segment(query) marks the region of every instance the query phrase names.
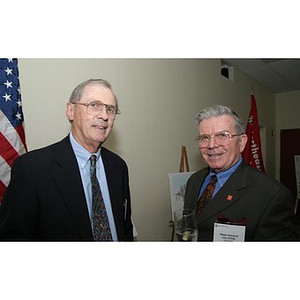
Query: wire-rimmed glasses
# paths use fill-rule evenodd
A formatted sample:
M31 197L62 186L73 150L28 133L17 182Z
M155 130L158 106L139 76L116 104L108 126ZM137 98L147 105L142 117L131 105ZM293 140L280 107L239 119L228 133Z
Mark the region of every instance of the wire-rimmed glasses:
M243 134L231 134L228 132L219 132L214 135L211 136L206 134L201 135L197 137L196 137L195 141L198 141L199 147L200 148L207 148L210 142L211 138L214 138L214 141L217 145L222 146L228 146L230 143L233 137L237 136L241 136Z
M74 104L86 106L86 113L93 116L96 116L103 111L104 107L106 110L106 112L110 117L114 117L116 114L120 114L121 113L119 109L116 106L112 105L105 104L100 101L93 101L91 102L86 103L82 103L76 102L78 103L72 103Z

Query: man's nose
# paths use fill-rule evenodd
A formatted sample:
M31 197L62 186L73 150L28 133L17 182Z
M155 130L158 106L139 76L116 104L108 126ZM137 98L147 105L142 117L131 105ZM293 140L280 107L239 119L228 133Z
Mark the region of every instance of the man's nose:
M215 137L213 136L214 137L210 137L210 138L207 148L212 148L216 147L217 144L215 142Z
M104 120L108 120L108 116L106 107L104 106L99 112L97 116L97 118L100 118Z

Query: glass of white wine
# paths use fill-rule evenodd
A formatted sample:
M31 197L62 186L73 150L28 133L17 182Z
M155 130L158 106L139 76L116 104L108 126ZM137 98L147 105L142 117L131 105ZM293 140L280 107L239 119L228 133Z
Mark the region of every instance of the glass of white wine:
M174 212L174 229L177 239L177 241L183 241L196 242L198 237L198 228L197 224L195 211L192 209L180 209Z

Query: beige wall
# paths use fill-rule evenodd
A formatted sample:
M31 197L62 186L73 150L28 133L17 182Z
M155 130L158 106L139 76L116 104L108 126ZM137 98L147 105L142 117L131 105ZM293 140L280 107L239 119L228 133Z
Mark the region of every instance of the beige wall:
M181 145L186 145L191 172L204 166L199 156L197 148L193 140L197 133L195 119L197 112L209 105L218 104L228 105L238 112L242 119L246 122L250 109L250 91L253 86L256 99L260 124L266 128L266 167L269 174L275 177L275 137L271 137L271 131L275 129L275 95L236 69L233 82L220 75L220 67L221 63L219 59L135 59L20 59L19 64L26 135L29 150L42 147L62 139L69 131L69 125L64 112L66 103L72 90L76 85L89 78L104 78L110 82L118 98L122 114L117 117L114 129L105 146L116 152L126 160L129 166L133 216L138 233L138 241L170 240L171 231L168 225L171 215L168 174L179 171Z
M300 91L291 91L293 92L280 93L276 94L276 178L279 179L280 177L280 130L283 129L293 129L300 128L300 119L299 115L300 109Z

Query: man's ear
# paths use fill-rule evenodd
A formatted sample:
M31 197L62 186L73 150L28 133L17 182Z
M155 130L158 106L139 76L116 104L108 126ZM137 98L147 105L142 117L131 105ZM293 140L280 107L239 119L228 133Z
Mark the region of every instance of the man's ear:
M73 104L69 102L66 105L66 116L69 121L73 121L74 115L74 104Z
M245 147L248 140L248 138L246 134L242 134L240 137L240 153L241 153L243 152Z

